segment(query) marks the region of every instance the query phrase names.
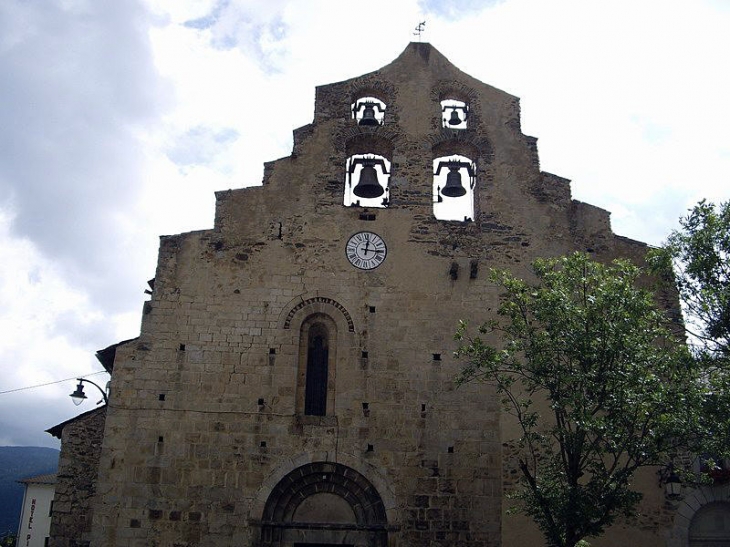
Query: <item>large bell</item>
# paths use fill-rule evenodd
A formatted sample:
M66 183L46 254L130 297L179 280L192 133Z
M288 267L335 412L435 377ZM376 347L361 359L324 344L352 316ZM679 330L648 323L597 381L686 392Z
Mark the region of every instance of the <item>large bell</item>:
M466 194L466 190L462 184L462 177L459 168L459 164L454 166L449 166L449 172L446 178L446 183L441 192L445 197L460 197Z
M359 121L359 125L364 126L375 126L379 125L379 123L375 116L374 103L370 102L365 102L362 116Z
M460 125L462 122L461 118L460 118L456 109L452 109L451 114L449 121L448 120L449 125Z
M356 196L367 199L380 197L385 191L378 181L377 172L374 166L368 163L364 163L362 167L358 184L354 187L353 192Z

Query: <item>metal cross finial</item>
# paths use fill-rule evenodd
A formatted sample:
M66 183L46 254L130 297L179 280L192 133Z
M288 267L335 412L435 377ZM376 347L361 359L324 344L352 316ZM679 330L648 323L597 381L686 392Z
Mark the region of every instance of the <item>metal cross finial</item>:
M424 32L426 21L422 21L415 27L415 31L413 34L417 36L420 42L422 32Z

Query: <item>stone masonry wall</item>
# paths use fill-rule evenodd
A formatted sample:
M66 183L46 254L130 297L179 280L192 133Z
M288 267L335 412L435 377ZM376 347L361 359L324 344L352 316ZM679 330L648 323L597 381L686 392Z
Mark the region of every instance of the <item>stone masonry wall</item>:
M454 386L460 364L453 359L453 333L459 320L485 321L497 307L499 292L488 280L488 269L498 266L528 277L531 259L589 249L600 259L643 254L643 245L612 235L607 212L571 200L568 181L539 171L536 140L520 133L518 99L463 74L428 44L411 44L396 61L376 72L317 89L313 123L296 131L293 155L267 164L262 187L218 192L214 229L162 238L154 292L143 319L140 339L117 350L104 446L100 464L100 498L94 510L94 546L238 546L331 543L358 545L495 547L514 544L503 528L501 416L498 401L489 386ZM433 217L433 158L464 151L478 163L472 222L439 221ZM342 206L347 156L371 151L391 161L390 204L385 209ZM327 411L325 416L307 416L303 411L307 324L318 318L330 325ZM387 242L386 262L370 272L357 269L347 262L345 243L357 231L374 231ZM354 523L325 521L314 509L298 513L298 503L326 492L372 501L372 512L353 502ZM387 106L384 126L360 127L349 116L350 103L362 95L379 97ZM451 96L468 100L471 110L469 128L460 132L441 128L439 99Z
M93 513L92 500L96 490L97 475L107 409L103 407L66 425L63 429L61 447L53 507L49 546L54 547L79 547L88 546Z

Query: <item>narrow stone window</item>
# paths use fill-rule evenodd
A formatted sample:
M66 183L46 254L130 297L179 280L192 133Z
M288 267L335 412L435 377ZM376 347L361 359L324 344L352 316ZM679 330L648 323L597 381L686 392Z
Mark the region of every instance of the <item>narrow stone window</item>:
M469 108L465 102L453 99L446 99L441 101L442 117L442 126L445 128L460 130L468 127Z
M328 333L326 326L320 322L311 326L308 333L305 398L305 415L325 416L327 407L328 375L329 348Z
M301 324L299 338L299 354L297 370L295 405L295 412L300 415L319 416L333 415L335 411L335 395L338 329L334 320L327 313L314 313L306 318Z
M433 184L434 208L434 216L440 220L446 220L469 221L474 219L474 188L476 180L476 165L469 157L458 155L436 157L433 162L434 174Z
M352 114L352 118L357 121L358 125L363 126L370 126L375 127L383 125L384 115L386 106L384 102L374 97L362 97L354 102L351 106Z

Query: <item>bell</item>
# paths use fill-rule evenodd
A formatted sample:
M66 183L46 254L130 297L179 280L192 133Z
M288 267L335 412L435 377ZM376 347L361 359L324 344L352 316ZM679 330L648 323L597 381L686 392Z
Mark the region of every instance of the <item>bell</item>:
M362 117L359 121L359 125L364 126L375 126L379 125L379 123L375 116L374 103L370 102L365 102Z
M459 125L463 122L460 118L456 109L451 110L451 115L449 121L448 120L449 125Z
M458 164L454 166L449 166L449 172L446 178L446 183L441 193L445 196L450 197L460 197L466 194L466 189L463 187L461 174L459 171L459 166Z
M367 199L376 198L384 194L384 190L378 181L377 173L375 167L369 163L363 163L358 184L354 187L353 192L356 196Z

